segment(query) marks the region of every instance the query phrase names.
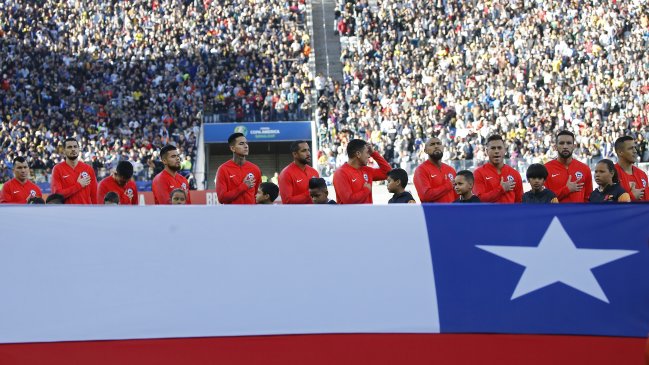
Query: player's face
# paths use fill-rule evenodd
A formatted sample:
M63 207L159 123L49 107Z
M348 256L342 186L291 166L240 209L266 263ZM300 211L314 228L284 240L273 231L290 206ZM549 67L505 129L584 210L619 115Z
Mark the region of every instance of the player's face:
M75 141L67 141L69 142L65 142L64 149L64 154L67 159L72 160L76 160L79 156L79 146L77 142Z
M319 189L310 189L309 191L313 204L326 204L328 201L328 192L327 190Z
M598 163L596 166L594 173L595 173L595 180L598 185L602 187L612 184L613 176L613 172L610 171L608 167L605 163Z
M172 195L171 200L171 204L174 205L185 205L186 203L186 195L180 192L176 192Z
M256 199L256 203L258 204L262 204L266 202L269 198L267 194L263 194L265 193L260 189L258 189L255 197Z
M556 149L558 153L561 158L567 159L571 157L575 148L574 139L570 136L566 135L562 135L557 138Z
M530 177L528 180L533 190L537 191L542 189L545 179L536 177Z
M388 177L387 180L387 190L391 193L396 193L399 189L400 185L400 181L398 180L394 180L390 177Z
M248 156L249 152L249 148L246 137L238 137L235 141L234 145L230 147L231 151L235 154L239 156Z
M311 154L309 146L307 143L302 143L297 147L299 148L297 152L293 152L293 156L295 160L304 165L311 164L312 162Z
M444 148L440 139L436 138L431 138L426 142L425 149L425 153L431 157L433 159L438 161L442 159L444 151Z
M457 175L454 181L454 188L457 194L460 195L464 195L468 193L468 192L472 190L472 186L470 185L465 177L461 175Z
M25 162L16 162L13 170L15 178L22 183L24 183L29 177L29 167L27 163Z
M357 153L358 158L361 165L362 166L366 166L368 163L370 156L371 156L369 152L369 146L367 145L365 145L361 151Z
M116 182L119 186L125 186L129 179L127 179L124 177L116 173L114 176L114 178Z
M635 145L635 141L625 141L621 147L619 151L617 151L618 158L621 160L624 160L631 163L636 162L637 154L636 146Z
M180 155L178 151L179 150L171 150L166 153L166 155L163 160L164 165L173 171L179 171L180 169L181 162Z
M487 143L487 152L489 159L490 163L494 165L499 165L504 163L505 150L505 146L503 141L499 140L495 140Z

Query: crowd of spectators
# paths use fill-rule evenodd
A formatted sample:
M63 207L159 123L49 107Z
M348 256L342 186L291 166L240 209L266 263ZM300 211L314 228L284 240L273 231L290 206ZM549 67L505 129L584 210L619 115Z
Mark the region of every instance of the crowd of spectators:
M31 167L37 171L36 181L45 180L53 165L62 160L62 140L69 135L81 140L82 159L93 165L101 179L123 158L134 162L137 178L148 179L154 169L155 150L166 143L176 143L190 167L196 155L196 143L203 118L216 122L307 119L312 107L310 92L312 81L307 61L311 52L309 32L305 25L305 0L223 0L219 1L143 0L114 1L66 0L0 0L0 184L11 177L11 162L15 156L26 156Z
M392 164L409 170L425 160L423 144L427 136L438 135L446 146L446 161L463 168L482 164L487 159L482 144L488 135L497 133L506 137L509 146L508 157L519 163L543 162L555 157L553 136L560 130L569 129L577 135L576 157L591 163L614 156L613 141L621 135L632 135L636 140L641 161L649 161L647 142L649 135L649 4L644 0L615 1L511 0L468 0L460 1L378 0L374 2L363 0L338 1L336 31L341 35L343 74L342 83L329 82L318 100L316 114L320 124L319 166L327 173L347 160L343 149L351 136L372 141Z

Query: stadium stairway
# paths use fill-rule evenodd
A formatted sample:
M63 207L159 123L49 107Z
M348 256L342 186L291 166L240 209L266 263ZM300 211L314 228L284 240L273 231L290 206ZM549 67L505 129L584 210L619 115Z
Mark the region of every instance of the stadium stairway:
M340 37L334 34L335 24L335 12L336 0L314 0L312 4L313 38L316 74L321 74L326 77L330 76L335 80L342 81L343 77L342 70L342 65L340 61L341 49Z

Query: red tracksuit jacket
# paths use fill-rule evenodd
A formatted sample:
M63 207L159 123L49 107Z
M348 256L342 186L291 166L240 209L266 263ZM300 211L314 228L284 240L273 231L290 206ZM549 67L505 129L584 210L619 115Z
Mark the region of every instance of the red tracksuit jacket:
M256 204L255 196L261 182L261 172L258 166L248 161L241 166L230 160L221 165L218 169L216 176L216 191L218 200L222 204ZM254 176L256 183L251 189L243 182L250 173Z
M519 172L507 165L503 166L499 175L496 168L490 162L474 170L474 177L475 183L474 188L474 192L479 198L481 202L512 203L518 203L522 202L523 191L522 180ZM502 188L501 179L509 180L513 180L516 184L515 188L507 192Z
M309 193L309 180L315 177L319 177L319 173L313 167L306 165L304 170L303 170L293 162L283 169L279 176L279 187L282 203L283 204L313 204Z
M642 187L644 191L644 198L640 201L649 201L649 182L646 173L640 169L632 165L632 175L627 174L622 168L619 164L614 164L616 169L620 180L620 185L628 192L631 197L632 201L639 201L632 193L631 182L635 182L635 188L638 189Z
M0 193L0 203L11 204L26 204L28 199L32 197L42 197L41 189L31 181L27 180L22 184L15 178L14 178L3 185L2 191Z
M553 160L546 163L545 166L548 171L548 177L545 182L545 186L556 194L560 203L579 203L588 202L591 194L593 190L591 170L587 165L577 160L573 159L567 169L562 163L557 160ZM569 178L574 182L577 181L585 183L581 191L571 193L566 185Z
M173 176L166 170L164 170L157 175L156 175L152 183L152 191L154 195L154 201L156 205L166 205L170 204L170 195L173 190L177 189L181 189L185 191L187 196L186 204L191 204L188 181L181 174L177 173Z
M105 195L110 191L117 193L120 199L120 205L138 205L138 194L137 187L134 181L130 180L123 187L118 184L117 183L113 176L108 176L101 181L98 186L98 192L97 201L99 204L103 203Z
M442 163L440 169L428 159L416 168L414 176L414 184L422 203L434 202L437 203L452 203L458 198L453 186L454 180L457 172L449 165Z
M372 158L381 166L377 169L366 166L357 169L346 163L334 172L333 183L336 192L337 204L372 204L372 191L364 187L365 182L372 185L372 181L386 180L388 172L392 169L388 162L376 151L372 154Z
M51 190L53 194L60 194L64 196L65 200L65 204L97 204L97 182L94 171L91 166L79 161L74 169L68 165L65 160L54 167L52 173ZM77 181L78 177L85 174L89 175L91 180L89 186L83 187Z

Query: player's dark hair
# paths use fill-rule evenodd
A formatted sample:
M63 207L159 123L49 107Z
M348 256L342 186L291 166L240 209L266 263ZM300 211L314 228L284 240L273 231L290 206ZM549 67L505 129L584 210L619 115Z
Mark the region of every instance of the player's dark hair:
M399 168L397 168L388 172L387 176L393 180L395 181L398 180L400 181L400 185L404 188L407 186L408 180L408 176L407 172L403 169Z
M459 176L463 176L467 181L468 182L472 184L474 183L474 176L472 172L468 170L462 170L458 172L457 171L456 177Z
M59 194L52 194L48 196L46 200L46 204L63 204L65 203L65 199L63 195Z
M274 202L277 198L279 194L279 187L275 184L271 182L265 182L260 184L259 188L265 195L269 195L271 202Z
M133 166L131 162L127 161L120 161L117 166L116 169L116 173L122 177L126 179L130 179L133 175Z
M540 178L544 180L546 180L548 176L548 172L545 166L536 162L528 167L526 174L527 179L534 178Z
M77 142L75 143L79 144L78 140L76 138L72 137L68 137L64 139L63 144L65 146L67 142Z
M169 144L167 145L166 145L160 149L160 158L163 159L165 158L167 153L174 150L177 150L176 146Z
M622 148L623 144L627 141L634 141L633 137L629 136L623 136L616 139L614 146L616 153Z
M354 157L357 152L361 152L365 147L367 144L367 142L363 140L359 139L353 139L348 143L347 147L347 151L346 151L349 158L350 158Z
M245 135L241 133L237 132L232 134L228 137L228 142L229 146L234 146L235 143L237 138L244 137L245 137Z
M45 204L45 201L40 197L31 197L27 200L27 204Z
M25 163L27 162L25 158L21 156L20 156L13 158L13 164L15 165L17 163Z
M108 203L119 204L120 202L120 200L118 195L116 192L110 191L104 196L104 203Z
M598 162L598 164L602 163L606 165L608 169L613 175L612 179L613 183L619 183L619 177L615 168L615 164L611 160L607 159L603 159Z
M558 141L559 137L562 136L570 136L572 139L574 144L575 140L575 134L567 130L561 130L557 135L555 140Z
M502 136L498 135L492 135L487 138L486 145L493 141L502 141L504 143Z
M290 151L293 153L294 152L298 152L300 148L299 145L303 143L307 143L308 145L308 142L303 140L299 140L291 143L290 147Z
M314 178L316 177L309 179L309 189L327 189L326 181L322 178Z

